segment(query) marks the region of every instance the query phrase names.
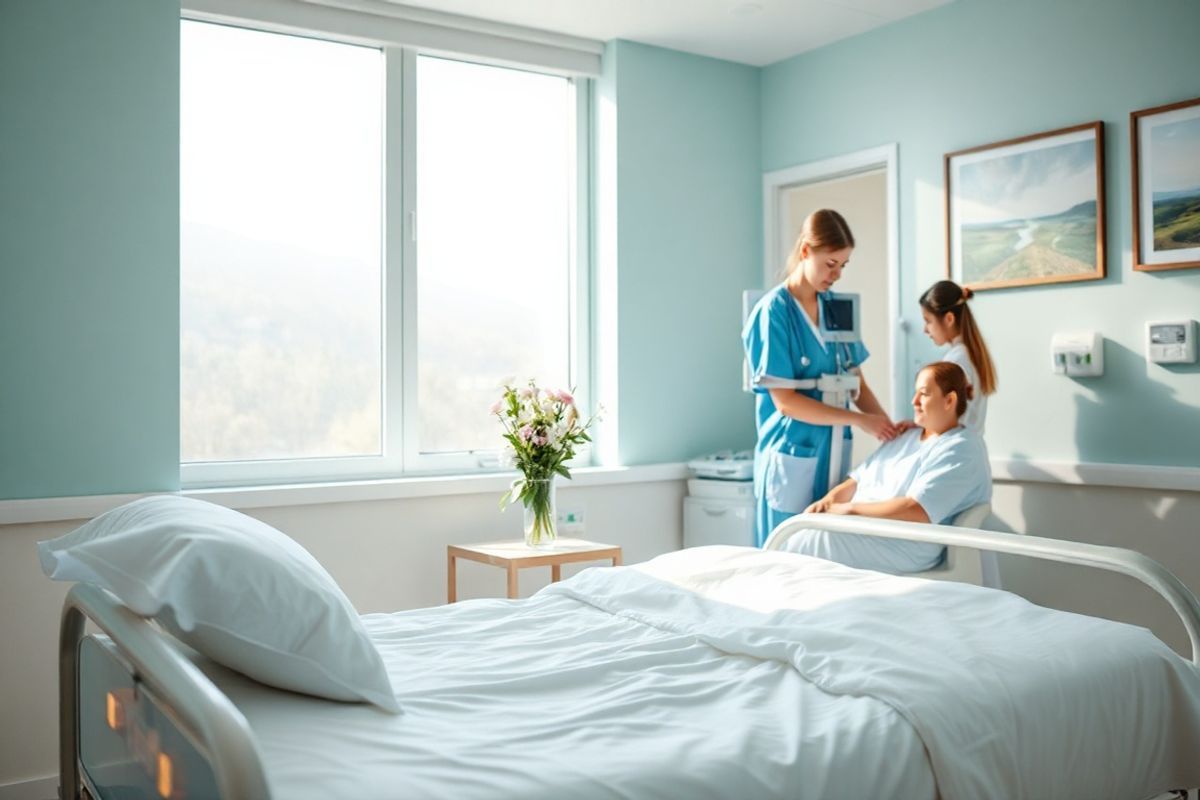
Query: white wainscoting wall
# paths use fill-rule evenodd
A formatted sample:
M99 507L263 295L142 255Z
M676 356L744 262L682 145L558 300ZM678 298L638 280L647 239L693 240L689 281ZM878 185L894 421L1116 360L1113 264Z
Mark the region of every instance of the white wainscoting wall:
M1069 483L997 480L994 485L992 522L996 529L1132 549L1160 562L1200 596L1200 485L1193 490L1163 490ZM1165 600L1139 582L1125 576L1082 567L1001 555L999 559L1002 586L1040 605L1099 616L1146 627L1181 654L1191 655L1184 627Z

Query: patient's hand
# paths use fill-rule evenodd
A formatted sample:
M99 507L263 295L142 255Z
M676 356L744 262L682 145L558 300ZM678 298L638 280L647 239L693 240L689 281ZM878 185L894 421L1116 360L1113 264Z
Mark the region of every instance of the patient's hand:
M805 509L804 513L826 513L831 505L833 504L829 496L827 496L818 500L811 504Z
M830 504L826 510L826 513L837 515L852 515L851 503L847 502Z

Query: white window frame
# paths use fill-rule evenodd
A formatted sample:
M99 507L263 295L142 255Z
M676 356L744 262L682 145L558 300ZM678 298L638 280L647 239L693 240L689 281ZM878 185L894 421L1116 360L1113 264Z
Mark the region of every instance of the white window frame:
M416 63L421 50L330 32L297 28L286 20L230 18L207 11L183 11L181 21L211 22L273 33L306 36L336 42L380 48L384 59L384 179L382 271L383 282L381 436L382 455L180 463L181 484L184 489L226 486L379 479L416 475L484 472L500 470L500 424L494 449L422 454L419 447L418 348L417 321L419 222L416 173ZM575 93L573 203L570 215L568 281L569 377L578 406L585 413L592 408L589 279L589 168L590 80L549 69L544 73L568 78ZM493 59L453 55L456 59L490 66L508 66ZM590 465L593 451L588 447L569 463L573 467Z

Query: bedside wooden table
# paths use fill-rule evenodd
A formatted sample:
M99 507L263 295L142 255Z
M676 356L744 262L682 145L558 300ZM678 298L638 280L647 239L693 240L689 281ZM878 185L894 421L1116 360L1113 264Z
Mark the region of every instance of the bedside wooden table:
M551 546L534 548L526 545L523 541L502 541L465 545L449 545L447 552L447 591L448 603L456 603L457 595L456 563L459 558L505 568L507 572L507 597L514 600L518 595L518 570L529 567L550 566L552 583L561 580L561 565L569 563L611 559L612 566L619 566L623 563L621 547L578 539L559 538Z

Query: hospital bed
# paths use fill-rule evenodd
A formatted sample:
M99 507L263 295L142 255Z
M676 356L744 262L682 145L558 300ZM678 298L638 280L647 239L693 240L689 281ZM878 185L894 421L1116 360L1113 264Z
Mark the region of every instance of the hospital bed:
M260 686L199 656L95 586L78 583L68 595L62 616L60 662L61 797L266 798L343 797L908 797L1150 797L1200 780L1200 602L1159 563L1129 550L981 530L804 514L776 528L764 548L698 547L630 567L587 570L524 601L478 600L445 607L363 617L381 647L404 714L391 716L369 706L327 701ZM974 586L881 575L777 551L793 531L815 528L982 549L1098 568L1133 576L1160 594L1180 616L1192 646L1190 664L1140 628L1035 607L1010 594Z
M991 552L986 554L977 549L954 545L949 545L946 549L945 556L940 564L930 569L913 575L922 578L959 581L984 586L984 557L995 558ZM952 526L961 528L982 529L991 511L991 506L988 502L972 506L958 514L952 521Z

